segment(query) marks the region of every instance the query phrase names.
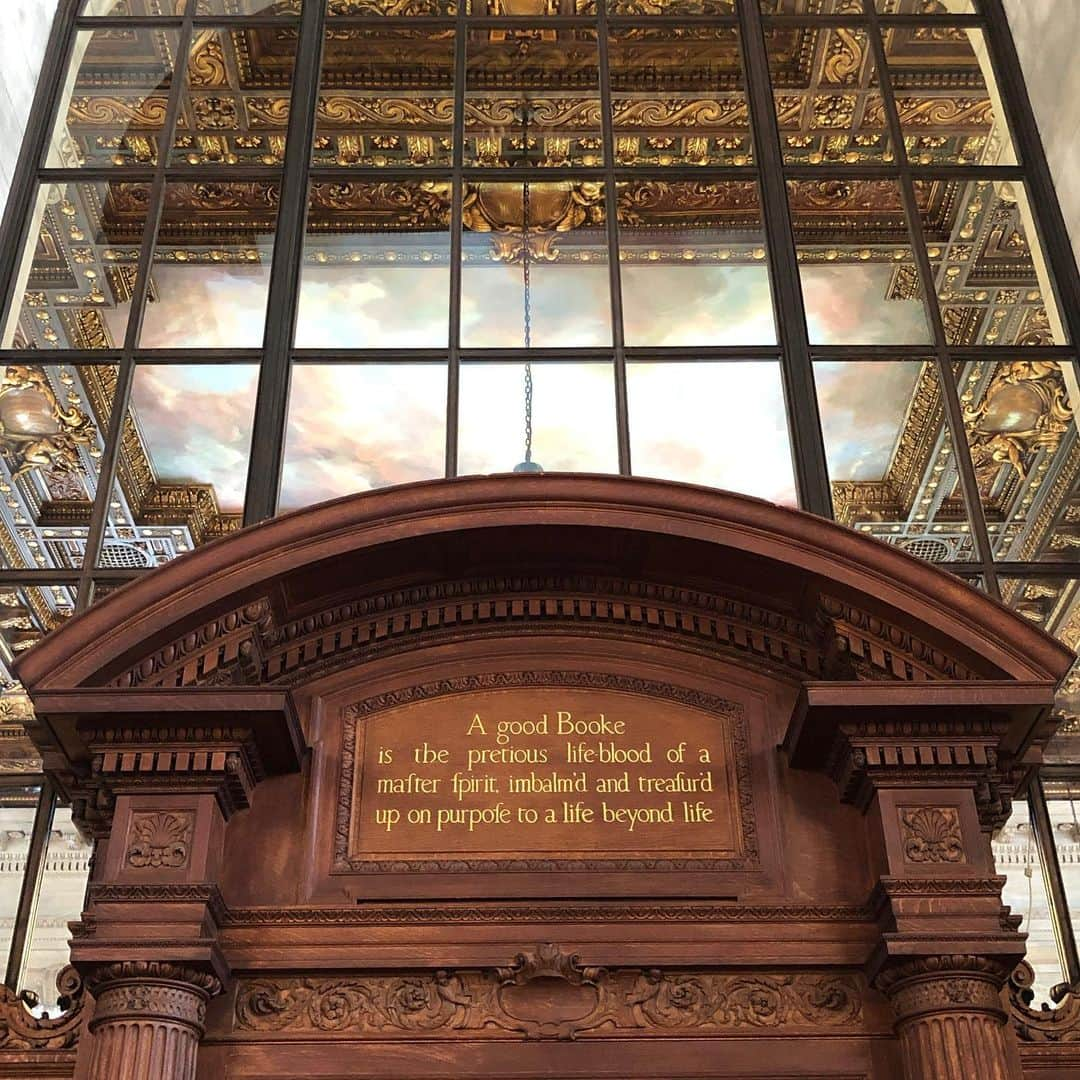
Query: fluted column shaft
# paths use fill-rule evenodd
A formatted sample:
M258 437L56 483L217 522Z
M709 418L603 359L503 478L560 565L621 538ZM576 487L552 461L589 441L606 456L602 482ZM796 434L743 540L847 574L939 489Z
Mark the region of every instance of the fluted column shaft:
M198 1045L203 1033L207 1000L221 988L216 977L168 963L130 962L111 965L93 976L95 1007L90 1026L93 1040L88 1080L194 1080Z
M995 965L975 957L940 957L908 961L885 973L878 984L888 994L895 1010L906 1080L1021 1080L1006 1029L1007 1018L1001 1002L1002 975Z

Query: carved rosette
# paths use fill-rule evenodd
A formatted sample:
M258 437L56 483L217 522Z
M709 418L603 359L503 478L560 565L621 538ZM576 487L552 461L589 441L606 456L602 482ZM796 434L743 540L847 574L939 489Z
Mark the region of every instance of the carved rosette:
M94 972L88 981L97 1003L89 1026L94 1035L89 1074L90 1080L156 1080L165 1076L173 1080L194 1080L198 1044L203 1034L207 1001L222 990L217 977L188 967L163 962L131 961L109 965Z
M1006 1017L1001 992L1007 973L1000 963L984 957L959 955L915 958L901 962L878 975L877 986L889 997L896 1015L906 1077L912 1080L969 1080L1019 1080L1015 1058L1007 1043Z

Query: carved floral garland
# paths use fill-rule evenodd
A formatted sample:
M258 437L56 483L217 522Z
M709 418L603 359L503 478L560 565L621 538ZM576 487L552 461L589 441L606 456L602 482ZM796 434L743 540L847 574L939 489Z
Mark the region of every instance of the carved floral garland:
M513 1036L567 1040L582 1037L620 1037L648 1033L719 1035L748 1029L859 1028L863 1019L861 987L854 976L826 972L770 973L675 972L658 969L609 969L581 966L576 957L550 944L518 956L512 967L395 975L380 974L334 978L251 979L240 982L234 1013L234 1030L252 1032L318 1031L353 1037L438 1037L462 1030L495 1038Z

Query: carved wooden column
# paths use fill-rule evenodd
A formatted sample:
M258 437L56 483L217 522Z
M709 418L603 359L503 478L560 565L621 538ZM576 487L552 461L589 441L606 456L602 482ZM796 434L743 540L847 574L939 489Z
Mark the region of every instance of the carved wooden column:
M217 977L189 967L169 963L130 961L109 965L94 972L90 982L97 1002L90 1029L94 1034L89 1069L89 1080L194 1080L197 1049L203 1032L207 1000L222 989Z
M1021 1074L1010 1037L1001 992L1005 977L1002 965L975 955L954 955L921 958L905 961L885 970L877 979L877 987L888 995L896 1014L906 1076L911 1080L1020 1080Z
M1004 878L995 875L989 836L1008 816L1011 797L1011 696L1024 693L1013 688L979 688L984 703L963 703L963 686L931 687L808 687L784 742L793 765L828 771L837 783L841 799L863 808L878 881L870 900L882 936L867 964L867 975L893 1006L905 1072L909 1080L1021 1080L1017 1043L1003 1005L1002 988L1024 952L1024 936L1017 932L1019 921L1000 901Z
M217 939L224 906L217 887L223 865L225 831L230 817L246 808L264 776L298 770L304 744L288 692L238 688L185 690L181 709L175 692L137 689L56 691L40 695L39 712L58 734L69 764L55 772L66 786L78 822L100 840L84 918L73 929L72 960L94 998L88 1045L80 1047L84 1080L193 1080L208 1000L222 991L230 973Z

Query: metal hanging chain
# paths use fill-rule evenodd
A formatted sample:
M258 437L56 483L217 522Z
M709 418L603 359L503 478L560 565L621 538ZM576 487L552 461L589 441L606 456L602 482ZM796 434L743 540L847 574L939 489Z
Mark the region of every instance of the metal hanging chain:
M523 283L523 330L524 346L526 350L531 349L532 339L531 312L531 268L529 230L530 224L530 183L526 178L523 182L522 249ZM531 464L533 431L532 424L533 390L533 379L531 362L527 355L524 372L524 400L525 464ZM528 167L530 105L526 100L522 107L522 158L524 166Z

